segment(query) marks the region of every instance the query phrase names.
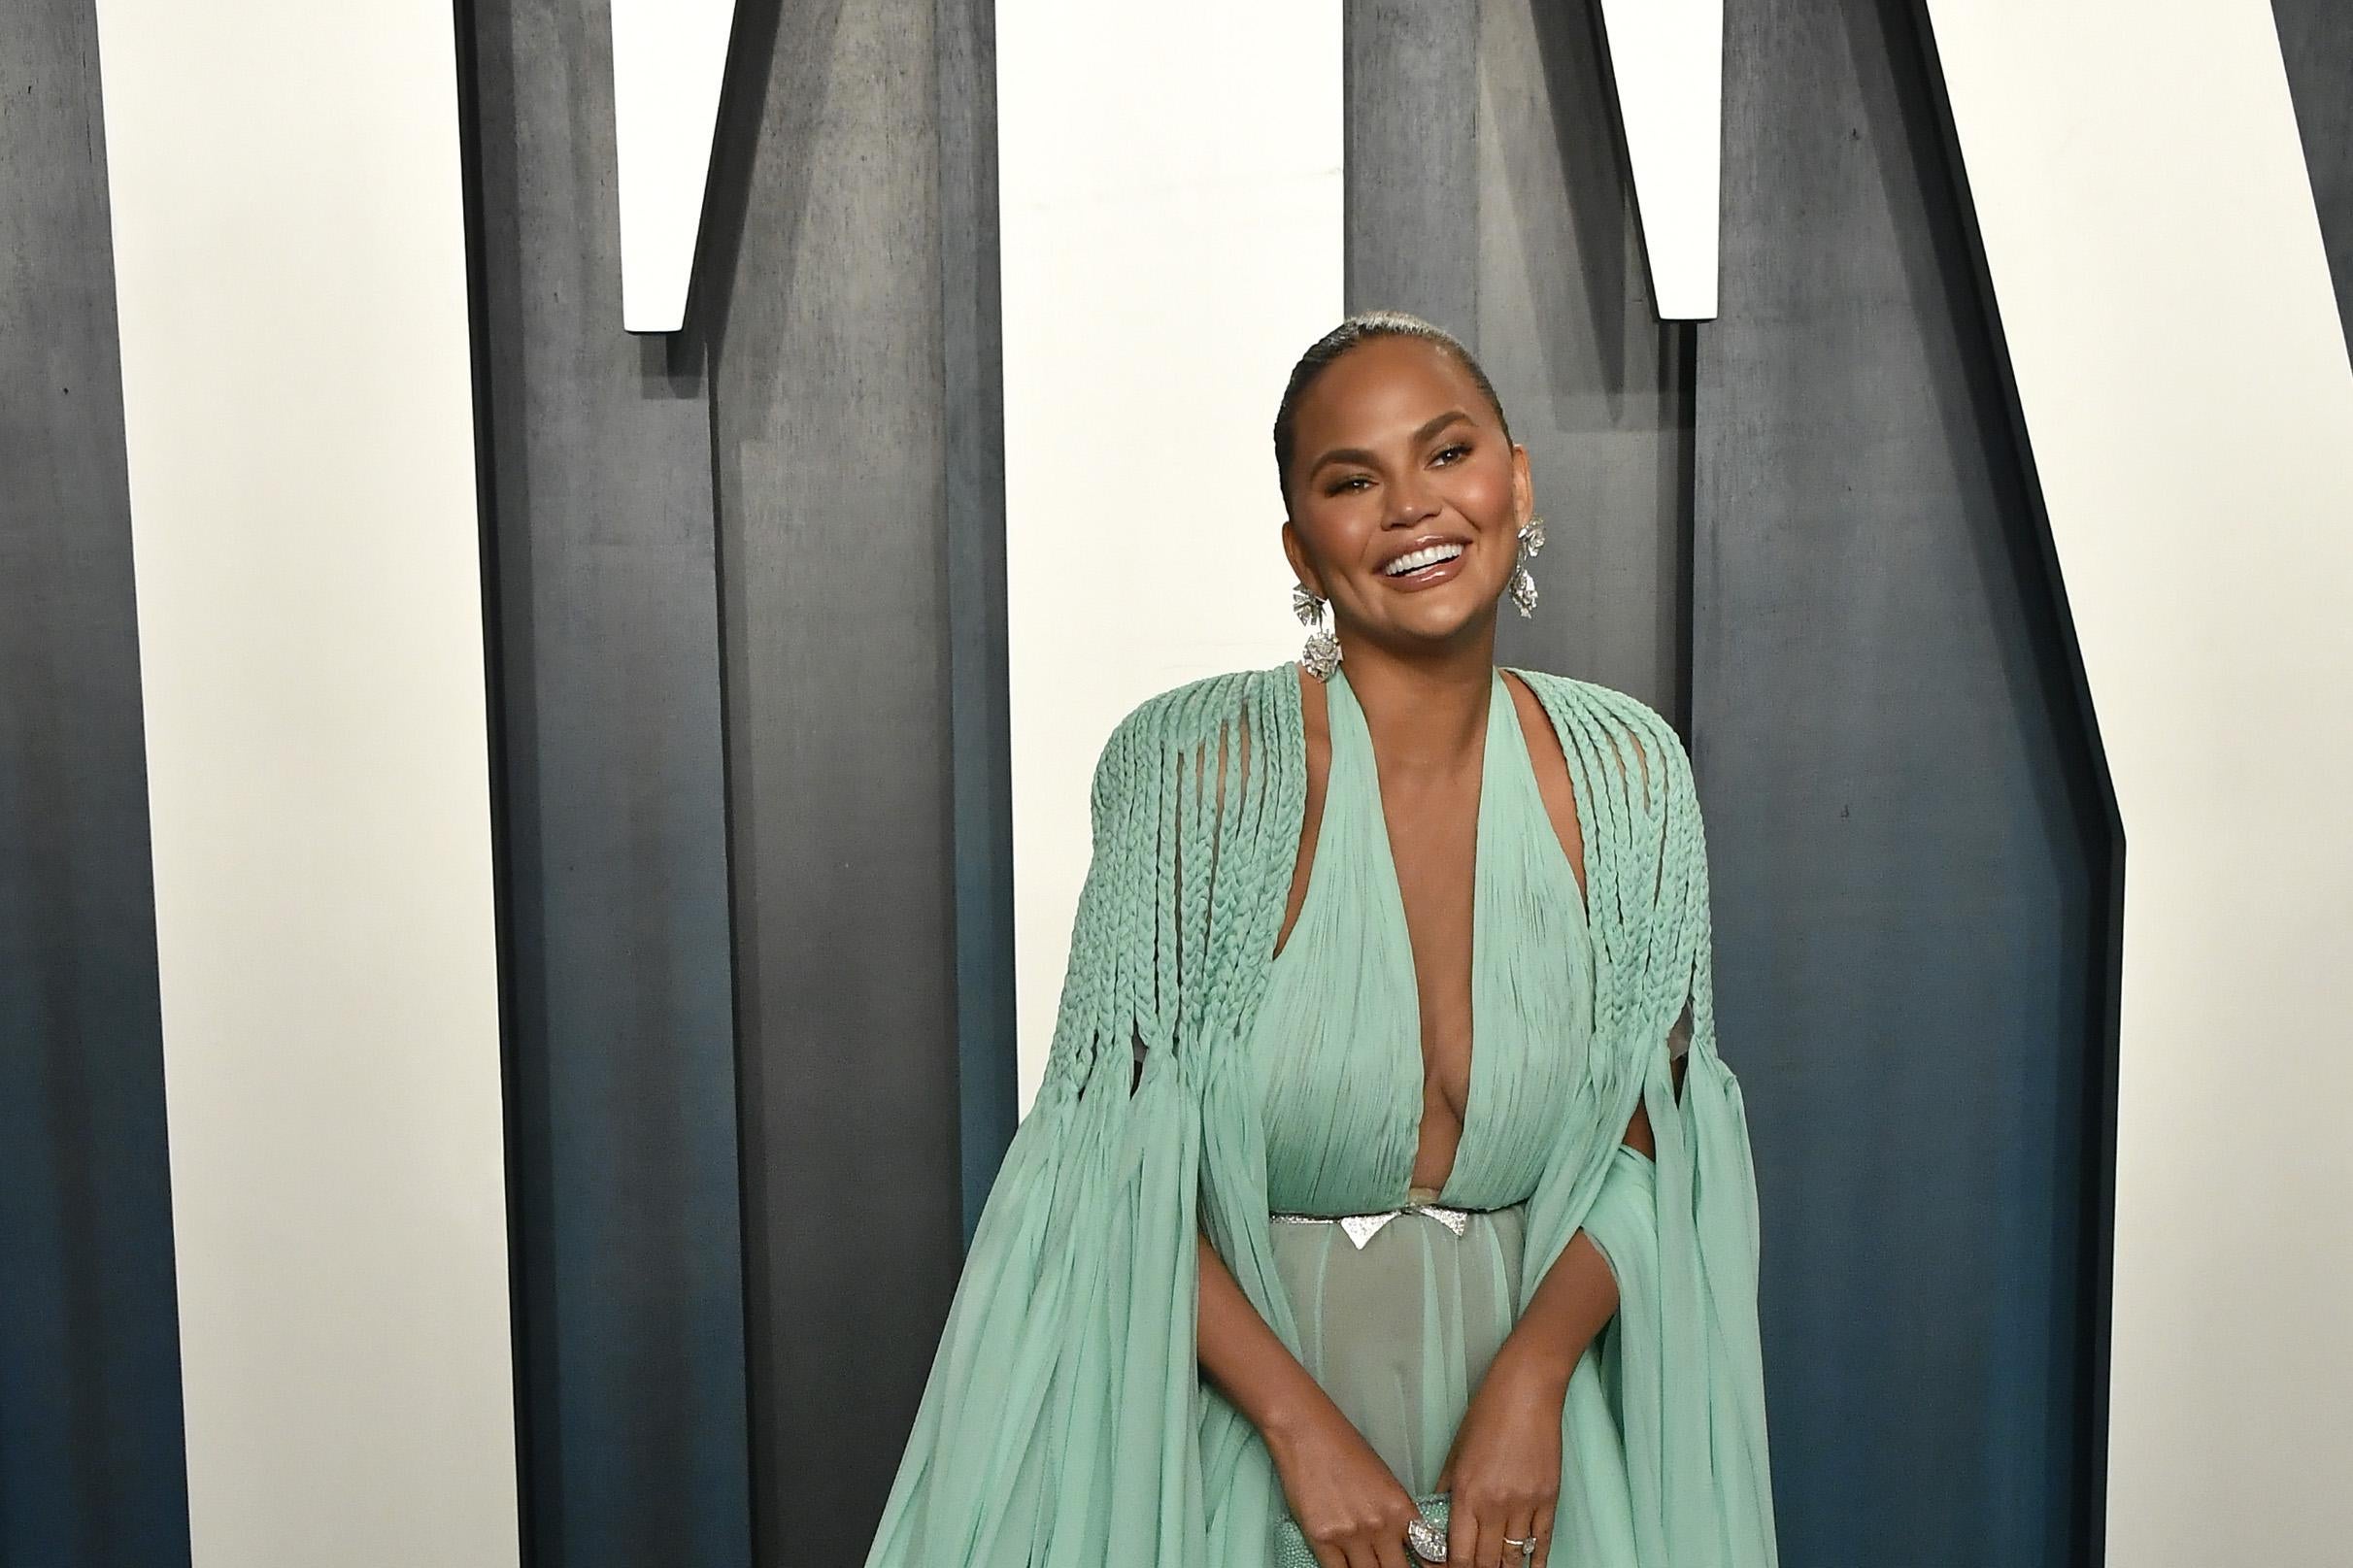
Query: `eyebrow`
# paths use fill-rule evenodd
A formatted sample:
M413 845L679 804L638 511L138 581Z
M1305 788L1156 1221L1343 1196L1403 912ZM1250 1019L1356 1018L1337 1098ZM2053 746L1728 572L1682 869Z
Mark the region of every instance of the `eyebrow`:
M1368 466L1376 466L1376 460L1371 452L1361 448L1337 448L1325 451L1308 469L1306 477L1310 479L1324 467L1336 462L1354 462ZM1437 415L1414 432L1411 444L1419 445L1452 422L1459 420L1467 422L1470 417L1459 407Z

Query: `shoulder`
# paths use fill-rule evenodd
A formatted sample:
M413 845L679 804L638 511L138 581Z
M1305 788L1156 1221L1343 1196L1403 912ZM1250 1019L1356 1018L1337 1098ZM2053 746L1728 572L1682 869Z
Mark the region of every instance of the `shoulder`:
M1234 724L1250 722L1249 716L1288 701L1294 714L1297 706L1297 678L1294 661L1264 667L1232 669L1196 677L1158 690L1131 705L1114 725L1098 753L1095 771L1097 784L1169 750L1213 744Z
M1664 717L1641 699L1632 694L1602 684L1555 672L1520 666L1504 666L1505 673L1519 677L1551 708L1637 719L1646 727L1651 724L1665 725Z
M1211 738L1257 705L1279 699L1287 682L1295 695L1295 665L1288 661L1267 667L1233 669L1196 677L1155 692L1130 706L1114 727L1106 747L1140 744L1180 745Z
M1706 909L1705 835L1691 760L1684 741L1665 717L1643 700L1613 687L1547 672L1516 670L1542 701L1570 758L1579 796L1592 789L1595 800L1581 803L1580 819L1601 826L1594 859L1589 864L1589 909L1594 876L1619 891L1600 900L1598 907L1648 909L1654 917L1685 919L1696 906L1703 922Z
M1607 731L1630 732L1642 740L1661 735L1680 750L1681 743L1665 717L1641 698L1613 686L1550 671L1505 665L1505 673L1520 677L1555 718L1573 717L1589 722L1599 721Z
M1652 757L1663 757L1666 773L1688 785L1691 762L1683 740L1665 717L1640 697L1605 684L1554 672L1505 665L1506 673L1520 677L1546 712L1564 752L1573 744L1588 766L1607 761L1647 789L1653 777Z

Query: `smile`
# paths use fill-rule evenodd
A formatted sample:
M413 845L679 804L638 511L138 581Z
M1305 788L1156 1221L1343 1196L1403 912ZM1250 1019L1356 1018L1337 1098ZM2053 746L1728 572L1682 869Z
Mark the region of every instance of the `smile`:
M1414 588L1434 584L1458 575L1460 561L1466 550L1466 545L1459 541L1441 541L1408 550L1385 564L1380 573L1389 582L1400 587Z

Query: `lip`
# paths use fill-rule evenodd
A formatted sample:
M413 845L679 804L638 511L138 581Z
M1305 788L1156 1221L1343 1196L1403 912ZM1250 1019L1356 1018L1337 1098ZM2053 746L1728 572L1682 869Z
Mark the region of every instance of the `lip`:
M1376 568L1376 574L1386 586L1400 592L1423 591L1439 585L1459 576L1468 556L1473 541L1457 535L1435 534L1419 537L1386 553ZM1454 558L1402 579L1391 577L1386 572L1387 565L1401 556L1431 546L1447 544L1458 545L1462 550Z

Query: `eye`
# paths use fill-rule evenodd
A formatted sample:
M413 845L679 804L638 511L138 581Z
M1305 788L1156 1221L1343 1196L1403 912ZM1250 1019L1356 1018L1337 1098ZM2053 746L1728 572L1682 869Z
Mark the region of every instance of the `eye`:
M1361 475L1354 475L1345 478L1327 489L1327 494L1337 494L1350 489L1353 486L1369 482Z
M1466 453L1471 450L1468 444L1459 442L1450 445L1438 453L1438 457L1443 458L1452 453Z

